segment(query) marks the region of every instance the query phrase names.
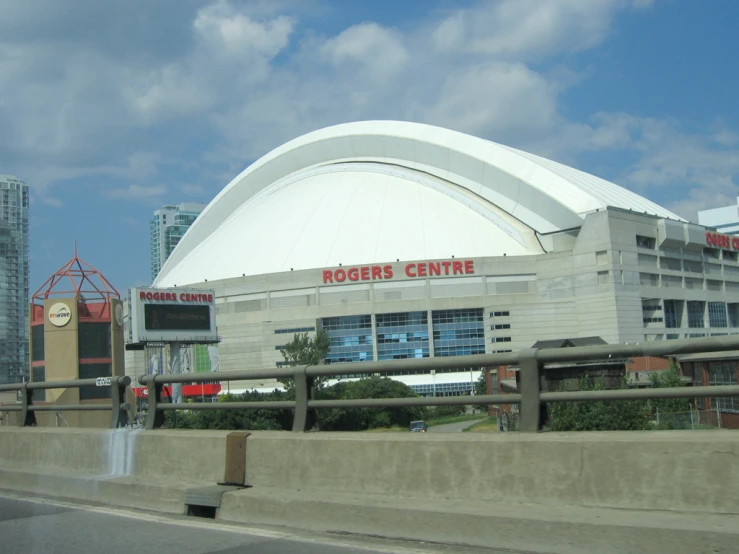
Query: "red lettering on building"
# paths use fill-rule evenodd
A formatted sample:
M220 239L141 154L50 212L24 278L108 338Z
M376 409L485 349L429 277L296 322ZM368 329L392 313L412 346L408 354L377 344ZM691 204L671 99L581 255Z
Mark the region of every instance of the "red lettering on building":
M377 265L340 268L333 270L327 269L322 271L323 284L341 283L347 280L352 281L386 280L394 278L394 270L392 264L381 266ZM417 278L447 275L473 275L475 272L473 260L466 260L462 261L455 260L451 261L407 263L404 267L405 275L410 278ZM212 301L212 295L193 295L192 300Z
M214 295L202 293L182 293L178 294L173 292L155 291L139 291L139 299L143 301L172 302L214 303ZM324 272L324 278L330 278L332 273L329 269Z
M713 247L720 248L739 250L739 238L706 231L706 244Z

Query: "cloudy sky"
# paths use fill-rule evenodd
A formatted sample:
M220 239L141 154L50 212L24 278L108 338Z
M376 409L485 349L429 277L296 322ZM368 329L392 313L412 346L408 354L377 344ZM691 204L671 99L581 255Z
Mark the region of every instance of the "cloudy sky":
M31 291L71 256L76 237L81 257L101 269L120 290L149 282L148 220L160 205L191 201L207 202L241 170L279 144L322 126L361 119L399 119L440 125L550 157L621 184L695 221L697 210L734 203L739 192L739 2L732 0L219 0L4 0L0 1L0 171L24 179L32 188Z

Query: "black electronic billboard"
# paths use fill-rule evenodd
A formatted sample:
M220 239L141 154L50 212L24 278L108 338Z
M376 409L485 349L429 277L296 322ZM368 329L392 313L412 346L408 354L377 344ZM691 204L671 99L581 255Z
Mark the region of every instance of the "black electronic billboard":
M210 306L206 305L149 304L144 304L144 326L147 331L207 331L211 330L210 311Z

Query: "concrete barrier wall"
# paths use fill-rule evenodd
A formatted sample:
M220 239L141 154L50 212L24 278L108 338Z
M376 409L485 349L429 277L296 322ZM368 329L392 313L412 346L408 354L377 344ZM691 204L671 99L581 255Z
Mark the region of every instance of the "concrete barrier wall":
M423 499L528 503L553 506L587 506L684 511L691 513L739 513L739 433L728 431L675 431L671 432L539 434L531 435L319 433L255 432L247 439L246 457L247 481L253 491L275 489L322 493L337 492ZM227 431L138 431L82 429L0 428L0 467L6 480L13 478L9 470L110 478L134 478L138 484L212 485L223 479Z
M184 482L215 484L223 480L224 476L227 431L186 431L133 431L136 440L135 449L134 473L144 478L163 481L180 480Z
M91 429L70 429L0 427L0 464L4 467L12 467L22 470L66 469L77 473L96 474L108 473L110 461L108 443L110 439L110 431Z
M66 470L73 474L83 474L91 476L137 476L152 482L169 481L188 483L215 483L223 479L225 459L225 448L227 431L190 432L186 431L167 431L147 432L143 431L63 428L21 428L5 427L0 429L0 466L25 471Z
M484 436L463 434L299 434L254 432L247 442L247 483L253 486L322 491L339 491L369 494L457 500L483 500L551 505L592 506L739 514L739 434L728 431L672 431L668 432L552 433L534 435L506 434Z

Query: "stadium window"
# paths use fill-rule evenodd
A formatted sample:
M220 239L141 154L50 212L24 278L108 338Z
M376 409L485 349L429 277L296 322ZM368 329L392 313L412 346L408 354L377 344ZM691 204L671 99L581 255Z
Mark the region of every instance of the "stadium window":
M708 302L709 327L727 327L728 325L726 303L722 302Z
M688 309L688 328L701 328L705 326L704 321L704 317L705 303L701 301L687 301Z
M649 249L655 249L656 245L656 241L655 238L642 236L640 235L636 235L636 243L637 247Z

